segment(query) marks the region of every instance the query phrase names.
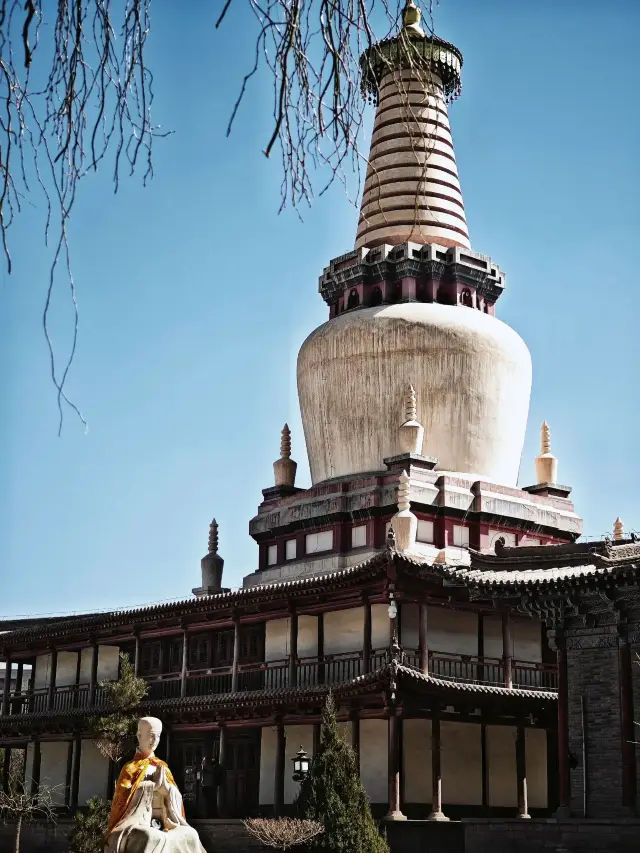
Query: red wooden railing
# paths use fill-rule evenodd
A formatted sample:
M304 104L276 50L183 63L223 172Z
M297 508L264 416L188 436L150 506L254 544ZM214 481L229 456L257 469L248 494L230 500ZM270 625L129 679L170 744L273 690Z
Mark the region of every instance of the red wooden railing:
M428 658L429 675L448 680L505 686L503 659L441 652L429 649ZM348 682L364 674L364 657L361 651L297 658L295 672L296 686L333 685ZM290 659L281 659L272 661L239 665L237 677L238 691L271 691L290 687ZM511 668L512 686L522 689L552 691L557 690L557 669L555 665L516 660L512 660ZM232 666L194 670L187 672L185 691L187 696L221 695L232 692ZM43 712L49 709L50 696L48 687L11 694L9 702L9 714L22 714ZM84 684L56 688L53 697L53 710L68 713L76 709L87 709L90 703L90 685ZM177 672L147 677L149 700L177 698L182 695L181 675ZM372 649L369 660L369 672L375 672L389 661L389 649ZM402 663L411 668L420 669L419 650L408 648L402 651ZM103 702L103 690L96 686L94 708Z

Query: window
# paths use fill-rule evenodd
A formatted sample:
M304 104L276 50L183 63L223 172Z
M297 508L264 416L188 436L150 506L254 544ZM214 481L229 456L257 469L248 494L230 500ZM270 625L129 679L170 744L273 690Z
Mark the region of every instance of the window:
M182 653L183 643L182 638L172 638L169 642L169 672L177 672L181 670L182 666Z
M352 529L352 535L351 544L352 548L362 547L366 546L367 542L367 529L365 524L360 526L354 527Z
M454 525L453 530L453 546L464 548L469 547L469 528L461 525Z
M286 541L285 546L285 556L286 560L292 560L296 558L297 554L297 543L296 539L291 539Z
M347 304L347 310L359 307L360 301L358 292L356 289L352 289L349 294Z
M330 530L317 533L307 534L305 542L306 544L306 553L310 554L328 551L333 548L333 531Z
M140 671L142 675L149 675L158 673L160 671L161 657L161 646L160 641L154 641L141 644L141 648Z
M431 521L419 519L417 526L417 541L425 543L434 543L434 523Z
M277 564L277 545L269 545L267 551L267 564L270 566Z
M516 540L516 534L514 533L490 529L489 532L489 548L495 548L496 540L501 537L504 538L506 547L515 547L517 543Z
M240 640L240 663L250 663L260 661L260 633L254 629L241 631Z
M215 642L214 649L215 653L214 658L214 667L231 665L233 658L234 630L223 630L218 632L215 637Z
M190 638L189 651L189 668L193 670L202 669L208 666L209 660L210 638L208 634L194 636Z

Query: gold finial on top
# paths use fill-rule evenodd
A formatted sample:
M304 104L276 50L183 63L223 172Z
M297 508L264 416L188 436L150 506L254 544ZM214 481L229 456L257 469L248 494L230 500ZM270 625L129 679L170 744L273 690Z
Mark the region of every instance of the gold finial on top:
M422 14L419 8L412 0L408 0L403 13L403 29L408 32L409 35L414 35L424 39L425 34L420 25Z

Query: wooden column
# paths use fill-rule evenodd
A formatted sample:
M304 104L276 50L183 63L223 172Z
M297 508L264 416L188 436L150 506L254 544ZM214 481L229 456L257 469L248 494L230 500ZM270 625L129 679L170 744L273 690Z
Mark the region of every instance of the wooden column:
M518 818L525 819L531 818L528 812L528 797L526 767L526 731L523 721L518 721L516 736L516 762L517 786Z
M481 612L478 616L478 633L477 637L478 643L478 657L479 661L477 669L477 678L479 682L483 682L485 678L485 668L483 664L485 651L484 650L484 617Z
M225 725L221 724L219 728L219 761L220 767L226 770L227 734L227 729ZM217 812L218 818L224 817L226 813L226 773L223 775L224 783L217 786Z
M77 736L74 742L73 761L71 779L70 802L71 810L75 812L78 808L79 788L80 770L81 762L82 740Z
M231 689L232 693L238 692L239 670L240 648L240 623L238 615L234 615L233 623L234 629L233 654L232 665L232 670Z
M317 754L320 746L322 730L322 727L320 723L313 724L313 756L315 757Z
M184 626L182 633L182 651L181 672L180 693L181 697L185 697L187 694L187 682L188 660L188 635L187 628Z
M440 709L435 707L432 711L431 730L432 728L431 743L432 787L432 810L428 818L430 820L447 820L442 810L442 784L441 761L441 742L440 719Z
M7 794L9 791L9 782L11 758L11 747L7 746L4 749L4 755L2 773L2 788Z
M89 698L89 707L94 707L96 699L97 681L98 665L99 647L97 643L93 643L92 648L92 654L90 675Z
M15 689L15 693L19 695L22 691L22 687L24 670L24 662L20 661L17 665L16 684Z
M568 816L570 805L570 779L569 756L568 697L567 657L563 638L557 638L558 696L558 730L557 734L558 744L558 816Z
M370 671L371 665L371 645L372 625L371 602L367 597L364 602L364 623L363 646L363 670L362 674L366 674Z
M51 653L51 665L49 675L48 700L48 709L51 710L54 708L56 684L57 668L57 661L58 653L56 648L52 648Z
M67 742L67 757L64 792L64 803L65 807L69 808L71 800L71 785L73 765L74 742L73 738Z
M135 630L134 635L135 644L134 649L134 659L133 663L134 669L134 673L135 677L139 677L140 665L140 635L139 630Z
M358 711L354 711L352 714L351 719L352 748L355 756L358 769L360 772L360 716Z
M3 688L2 705L2 715L7 715L9 712L9 703L11 683L12 665L11 656L7 654L5 658L5 672Z
M511 626L508 613L503 613L502 618L503 659L504 675L504 685L508 688L513 688L512 667L512 658L511 654L512 644L512 639Z
M286 747L286 736L283 722L279 721L277 725L277 733L275 763L274 786L274 812L276 817L282 816L284 801L285 759Z
M35 740L34 745L34 751L31 784L31 796L35 797L37 794L40 782L41 758L41 744L39 740Z
M401 787L400 760L400 719L395 708L389 709L388 726L388 810L385 820L400 820L405 819L401 809L400 795Z
M298 615L295 607L291 607L290 612L290 630L289 647L290 651L289 660L289 677L288 681L289 687L296 686L297 679L298 639Z
M318 669L318 684L325 684L324 646L324 613L320 613L317 618L317 641Z
M427 602L420 602L418 615L419 617L419 644L420 666L420 670L423 674L427 675L429 670L428 657L428 641L427 637L428 619Z
M481 795L483 812L487 813L488 809L489 779L487 755L487 733L486 724L483 719L481 723Z
M625 637L620 639L620 643L618 651L619 663L620 709L621 741L622 776L622 805L635 812L636 800L636 767L635 744L637 729L634 725L634 715L632 685L632 664L630 647Z

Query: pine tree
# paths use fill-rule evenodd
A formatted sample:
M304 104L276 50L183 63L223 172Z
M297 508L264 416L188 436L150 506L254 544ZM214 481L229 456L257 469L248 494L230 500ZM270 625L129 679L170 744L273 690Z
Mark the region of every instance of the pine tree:
M308 775L302 783L296 807L299 818L320 821L324 826L324 833L312 840L308 846L313 853L388 853L388 845L380 833L372 816L369 800L361 781L354 752L340 732L336 721L334 700L330 694L323 710L323 724L321 741L317 753L313 758Z
M118 679L99 682L107 712L103 715L92 718L90 726L100 752L107 758L117 764L127 753L134 751L136 739L136 730L141 704L148 691L148 686L144 679L135 676L134 667L126 653L120 653L120 670Z

